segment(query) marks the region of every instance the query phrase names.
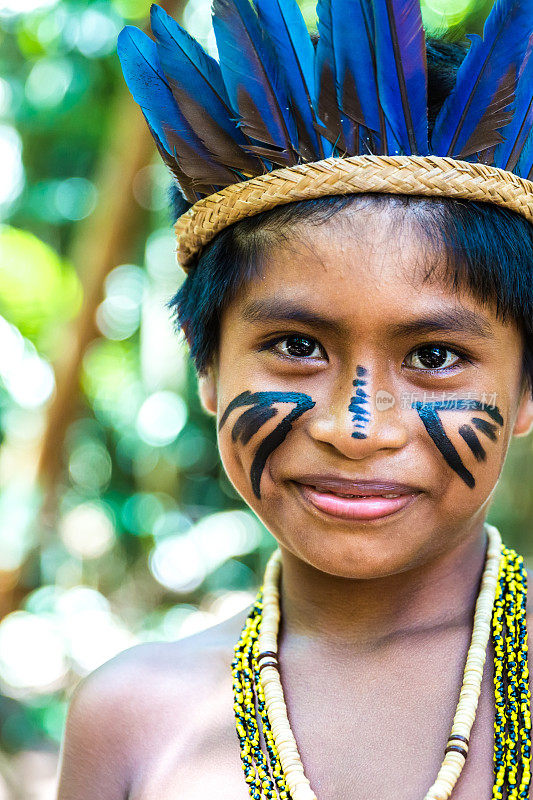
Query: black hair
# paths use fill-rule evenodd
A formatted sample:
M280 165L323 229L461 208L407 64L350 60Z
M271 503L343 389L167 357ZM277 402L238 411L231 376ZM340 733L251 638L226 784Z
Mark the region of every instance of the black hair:
M495 305L497 316L504 322L510 319L518 326L524 341L523 374L533 395L533 225L516 212L488 203L442 198L368 193L364 196L374 203L394 203L408 206L437 252L445 250L447 271L445 278L453 289L465 288L480 302ZM301 221L319 223L330 218L335 212L357 201L362 195L327 196L285 204L242 220L222 230L202 251L195 266L167 305L177 330L181 329L185 335L198 373L204 374L218 350L221 318L224 310L247 282L260 273L266 246L281 240L290 227ZM440 107L453 88L457 71L467 51L467 43L446 41L446 37L427 37L428 88L428 118L430 135ZM190 208L175 184L170 190L173 220ZM431 278L432 267L424 278Z

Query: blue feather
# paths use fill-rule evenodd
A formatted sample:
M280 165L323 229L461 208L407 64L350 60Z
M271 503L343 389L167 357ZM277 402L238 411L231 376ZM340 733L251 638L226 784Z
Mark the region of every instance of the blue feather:
M514 171L518 175L523 178L533 181L533 136L530 135L528 138L520 159Z
M482 39L476 35L469 36L472 45L458 71L456 86L443 105L436 120L432 141L432 152L439 155L466 158L474 153L498 144L503 140L498 130L509 122L509 107L512 102L518 70L524 58L530 35L533 29L533 0L497 0L486 21Z
M239 125L244 133L266 146L248 148L283 165L295 164L298 160L296 151L298 144L297 130L290 106L287 88L273 52L271 42L262 31L256 14L248 0L213 0L213 26L217 44L221 70L232 107L240 116Z
M320 112L327 118L333 140L338 132L339 122L334 106L335 102L340 112L340 124L348 152L382 152L385 131L383 115L379 103L377 85L373 22L370 0L320 0L317 7L320 39L317 50L317 76L320 80ZM333 95L333 82L336 87Z
M132 26L126 26L118 35L117 50L127 85L135 101L139 104L150 127L156 134L160 143L169 155L178 161L180 169L189 177L209 184L226 185L235 181L235 175L222 164L217 163L199 138L192 129L177 105L162 70L158 57L156 44L140 30Z
M523 178L533 181L533 134L531 131L522 150L520 158L513 172Z
M533 36L532 34L526 56L520 70L514 107L513 119L502 133L505 140L497 149L494 162L496 166L512 171L524 178L531 178L531 172L533 168Z
M299 152L306 161L324 157L324 152L322 138L317 135L314 125L317 121L315 103L314 48L302 15L296 0L253 0L262 26L270 38L276 58L284 67L292 106L299 135Z
M336 50L338 34L338 27L334 15L334 6L331 0L318 0L317 7L319 38L315 54L315 76L318 114L323 125L323 135L335 146L334 154L340 151L351 152L350 147L358 141L358 123L347 117L342 117L339 105L339 87L337 71L337 57Z
M239 131L231 120L232 114L230 104L218 62L206 53L202 46L159 6L152 3L151 10L151 29L156 39L158 56L163 70L171 87L175 84L187 89L189 94L200 101L209 111L209 115L215 119L221 127L238 139ZM240 138L244 141L241 133Z
M371 8L367 0L331 0L336 36L336 56L339 98L342 110L355 121L374 131L379 133L381 128L381 116L379 103L376 70L374 33ZM347 81L353 81L353 95L347 96Z
M261 162L241 149L249 143L237 125L230 104L218 62L206 53L199 43L190 35L158 5L151 4L151 27L156 39L157 51L161 65L179 108L193 129L206 146L222 163L254 174L262 171Z
M126 83L135 101L140 105L151 128L156 132L161 143L170 155L172 151L163 128L164 122L169 128L179 130L188 127L178 109L171 91L162 74L155 43L135 26L125 26L119 35L117 42L117 50Z
M427 76L425 38L420 9L420 0L373 0L379 95L380 103L386 119L389 133L388 154L428 154L427 91Z
M494 164L503 169L513 171L521 161L522 153L527 161L528 146L533 148L533 139L531 135L533 130L533 53L531 47L522 67L517 87L512 121L501 131L505 141L496 148L494 160Z

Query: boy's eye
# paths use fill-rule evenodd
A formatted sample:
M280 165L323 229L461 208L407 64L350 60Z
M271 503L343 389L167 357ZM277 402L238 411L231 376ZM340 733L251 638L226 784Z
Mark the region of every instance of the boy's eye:
M271 347L286 356L296 358L322 358L325 354L321 346L312 337L301 335L290 335L270 342L268 346Z
M408 356L408 360L412 360L410 366L424 370L433 370L444 369L456 365L464 359L458 353L443 345L427 345L419 348Z

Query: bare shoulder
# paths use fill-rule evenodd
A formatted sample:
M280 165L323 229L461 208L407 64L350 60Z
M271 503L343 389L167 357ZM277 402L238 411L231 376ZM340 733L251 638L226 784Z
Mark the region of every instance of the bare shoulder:
M139 644L125 650L80 681L71 697L61 752L59 793L58 800L88 800L97 796L102 800L125 800L140 765L161 748L169 737L180 737L181 730L185 733L192 714L197 720L203 703L216 706L216 692L222 686L226 694L231 685L231 665L233 650L249 610L249 607L230 619L186 638L173 642L152 642Z

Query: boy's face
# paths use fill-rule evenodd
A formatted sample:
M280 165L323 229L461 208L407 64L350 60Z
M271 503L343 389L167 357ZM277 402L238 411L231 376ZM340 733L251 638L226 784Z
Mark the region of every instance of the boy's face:
M397 573L428 562L480 529L502 468L511 435L526 435L533 423L533 404L521 378L523 343L515 324L502 324L489 306L484 308L467 293L452 293L442 281L421 282L425 265L436 256L410 219L409 211L395 206L355 206L341 210L323 224L300 224L293 237L273 246L265 260L263 276L249 283L223 314L218 361L199 385L204 406L217 417L221 458L231 482L284 548L321 571L344 577L367 578ZM364 495L366 491L349 483L359 480L404 483L400 498L362 500L336 495Z

